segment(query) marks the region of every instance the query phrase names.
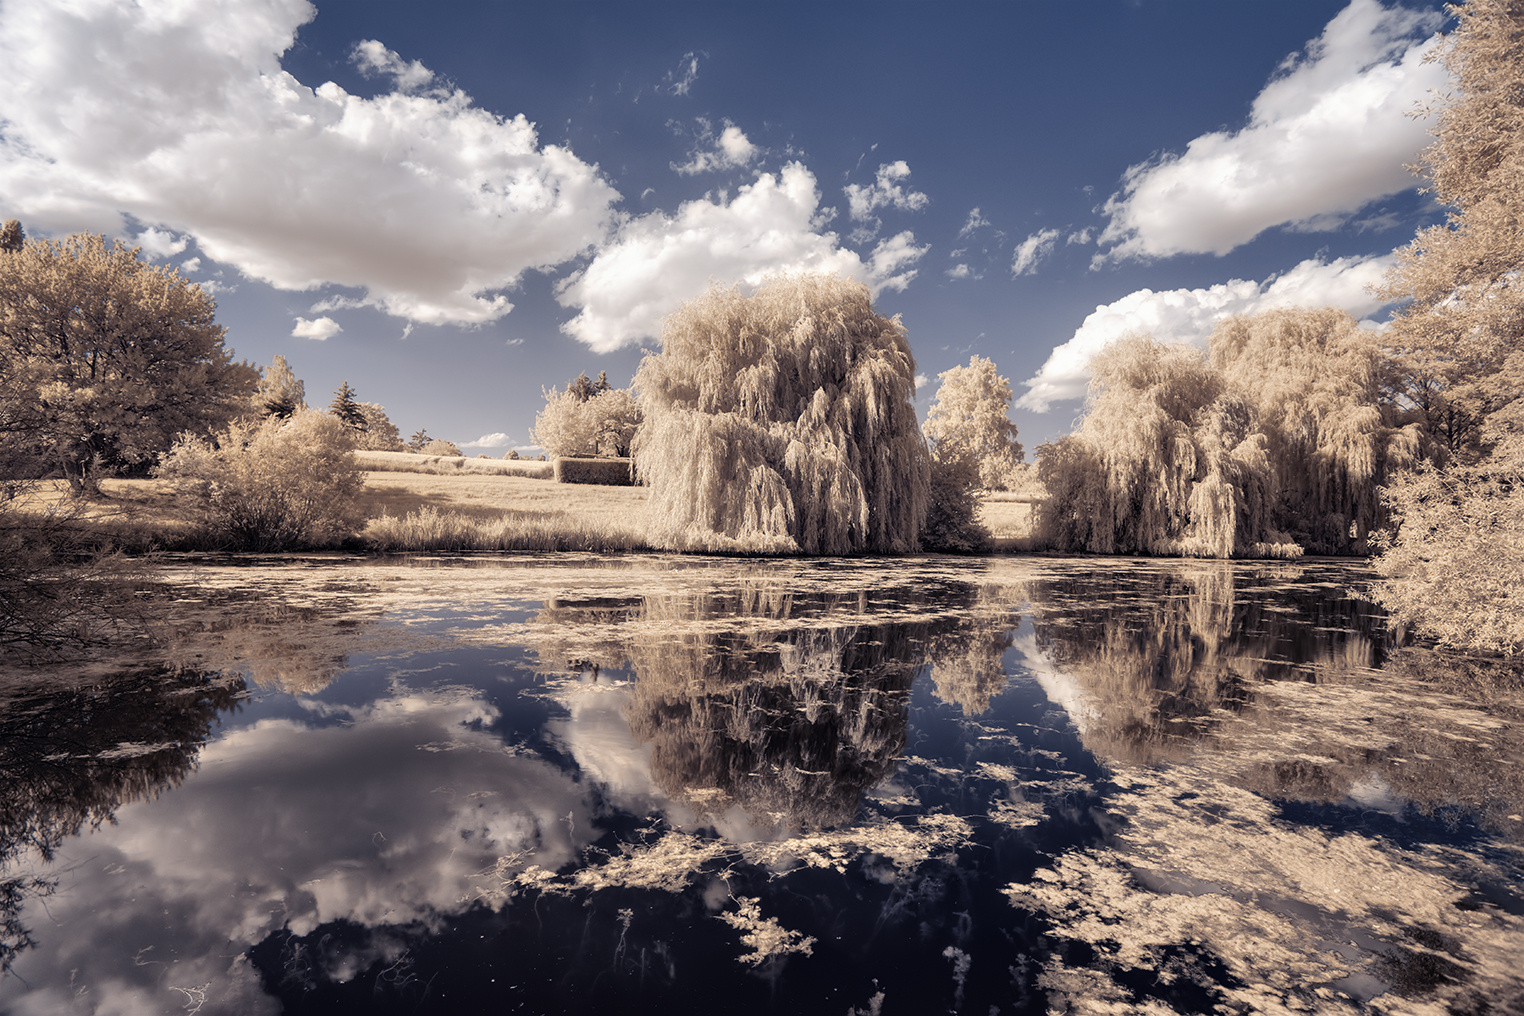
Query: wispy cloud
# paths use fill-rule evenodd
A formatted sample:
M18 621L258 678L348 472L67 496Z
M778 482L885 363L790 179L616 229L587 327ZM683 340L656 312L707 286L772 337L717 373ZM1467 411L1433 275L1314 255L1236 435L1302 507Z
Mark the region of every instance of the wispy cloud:
M1254 100L1247 125L1240 130L1210 132L1191 141L1183 154L1166 154L1127 169L1121 188L1104 206L1108 221L1100 240L1110 248L1096 256L1096 262L1207 252L1221 255L1277 225L1298 224L1317 229L1334 228L1372 201L1416 186L1406 168L1429 142L1425 124L1406 115L1431 92L1447 89L1450 80L1442 64L1424 61L1436 42L1430 36L1444 23L1441 12L1382 7L1376 0L1352 0L1301 53L1292 54Z
M685 53L676 70L668 73L664 80L667 91L674 96L685 96L689 94L692 86L697 79L701 56L708 56L698 52Z
M496 448L505 446L511 441L508 434L501 432L485 434L472 441L461 442L458 446L463 449L468 448Z
M739 127L728 121L717 136L708 120L699 119L700 130L694 150L690 153L688 161L682 164L672 163L671 168L676 172L687 175L695 175L706 172L745 167L756 157L759 151Z
M1041 261L1053 252L1060 231L1053 229L1044 229L1030 235L1016 247L1011 268L1013 277L1034 274Z
M903 183L911 176L911 171L904 159L895 162L880 165L873 183L869 185L848 184L843 190L848 199L850 217L864 226L854 236L855 241L864 242L875 235L882 224L875 213L881 209L891 207L901 210L918 211L930 204L926 193L911 190Z

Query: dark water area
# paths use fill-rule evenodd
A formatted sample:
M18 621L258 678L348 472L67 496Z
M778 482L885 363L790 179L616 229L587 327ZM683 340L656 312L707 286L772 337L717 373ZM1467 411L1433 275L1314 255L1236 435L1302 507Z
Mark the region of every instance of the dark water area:
M833 1013L1524 1013L1524 672L1516 665L1395 644L1378 612L1353 594L1369 576L1350 562L1243 563L1044 558L772 561L558 555L502 558L187 560L160 565L152 594L167 620L130 657L6 674L0 700L0 1013Z

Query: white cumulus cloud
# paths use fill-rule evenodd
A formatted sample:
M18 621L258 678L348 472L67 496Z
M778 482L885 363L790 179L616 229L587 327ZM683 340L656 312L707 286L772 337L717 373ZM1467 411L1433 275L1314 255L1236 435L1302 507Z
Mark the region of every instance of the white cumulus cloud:
M672 164L674 171L688 176L706 172L744 167L756 157L758 150L737 125L727 123L719 135L715 136L707 123L700 121L703 128L698 139L698 145L684 164Z
M302 317L297 317L291 334L295 337L309 339L317 341L324 341L343 330L341 325L330 317L325 316L310 320Z
M1451 78L1439 63L1424 63L1443 19L1439 12L1382 7L1376 0L1352 0L1301 53L1291 55L1254 100L1247 125L1239 130L1208 133L1192 140L1183 154L1167 154L1128 169L1119 192L1104 205L1109 220L1099 241L1110 247L1097 260L1210 252L1221 255L1279 224L1331 230L1374 200L1412 188L1417 182L1405 168L1429 142L1425 124L1406 115L1432 91L1447 89Z
M1012 264L1012 276L1035 274L1038 264L1053 251L1060 231L1054 229L1045 229L1031 235L1017 245Z
M494 320L512 309L503 293L525 270L560 265L604 239L618 194L596 169L562 146L540 144L535 128L524 116L499 117L457 90L420 89L434 80L428 69L368 40L352 56L363 71L391 76L394 90L362 99L329 82L312 89L282 69L279 61L315 10L304 0L228 0L217 5L15 0L0 6L0 63L7 71L0 97L0 199L33 229L123 231L124 217L194 239L202 254L280 288L299 290L334 284L362 289L368 303L418 322L468 324Z
M462 442L458 446L462 448L492 448L504 446L509 443L509 436L502 432L485 434L472 441Z
M879 243L866 264L856 252L840 247L836 234L820 231L819 192L815 178L804 165L794 161L775 174L763 173L728 199L722 195L683 203L674 214L655 212L625 221L612 241L601 248L586 267L563 281L556 295L562 306L581 309L561 330L602 353L659 336L661 319L682 303L703 293L711 281L757 286L768 274L787 272L837 273L864 282L876 294L886 289L903 289L915 273L907 268L924 253L907 231Z
M1359 318L1374 313L1383 305L1368 289L1382 278L1393 261L1391 254L1365 258L1341 258L1326 263L1312 258L1263 283L1236 279L1206 288L1162 291L1141 289L1090 313L1068 341L1055 348L1038 374L1024 383L1029 390L1015 402L1018 407L1044 413L1055 402L1083 397L1090 375L1088 363L1104 346L1129 333L1147 334L1160 341L1191 343L1202 347L1219 321L1227 317L1286 307L1337 307Z

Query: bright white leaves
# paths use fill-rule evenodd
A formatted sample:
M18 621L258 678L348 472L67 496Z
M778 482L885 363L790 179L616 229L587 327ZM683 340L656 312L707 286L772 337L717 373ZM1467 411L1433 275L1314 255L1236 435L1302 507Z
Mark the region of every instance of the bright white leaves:
M1096 307L1066 343L1056 347L1037 375L1025 382L1028 390L1016 403L1017 407L1043 413L1054 402L1083 397L1090 375L1089 362L1100 350L1129 333L1150 335L1161 341L1190 343L1202 347L1218 322L1227 317L1283 307L1336 307L1358 318L1374 313L1383 303L1369 289L1381 281L1393 260L1390 255L1362 259L1342 258L1326 263L1310 258L1283 274L1263 283L1235 279L1206 288L1163 291L1139 290L1109 304Z
M590 166L562 147L540 146L534 126L522 116L505 119L473 105L465 93L425 88L432 74L372 41L359 44L353 58L363 71L391 76L396 89L368 100L329 83L312 90L281 69L279 59L315 11L305 0L265 0L221 7L216 17L196 6L87 0L69 6L19 0L0 9L0 59L8 69L1 99L0 192L42 231L86 228L121 233L122 213L193 236L204 254L282 289L305 289L327 284L364 287L369 303L419 322L468 324L496 319L512 306L496 291L513 285L524 270L560 264L604 239L616 191Z
M768 275L799 272L835 274L865 283L875 295L886 289L903 289L916 272L908 267L924 253L907 231L879 243L866 264L855 252L839 247L836 234L819 231L819 192L814 175L801 163L789 163L777 174L763 173L728 200L724 194L683 203L673 216L659 211L626 221L583 270L567 278L556 297L563 306L582 309L562 330L600 353L660 336L662 318L685 301L706 291L710 279L737 281L752 289Z
M1406 115L1434 91L1444 91L1451 79L1441 64L1422 62L1443 19L1439 12L1384 8L1374 0L1352 0L1301 53L1291 55L1254 101L1248 124L1240 130L1207 133L1190 142L1184 154L1167 154L1128 169L1121 190L1104 206L1110 220L1100 240L1111 248L1098 259L1149 258L1200 252L1223 254L1281 223L1312 231L1334 229L1371 201L1412 188L1415 181L1403 165L1414 162L1428 141L1425 124Z

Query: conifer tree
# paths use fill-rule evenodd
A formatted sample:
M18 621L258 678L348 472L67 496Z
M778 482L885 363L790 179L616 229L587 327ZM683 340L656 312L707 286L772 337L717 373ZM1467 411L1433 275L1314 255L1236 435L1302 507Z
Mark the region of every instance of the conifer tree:
M366 415L355 398L354 391L346 380L342 382L340 388L336 391L328 411L353 432L364 432L367 426Z

